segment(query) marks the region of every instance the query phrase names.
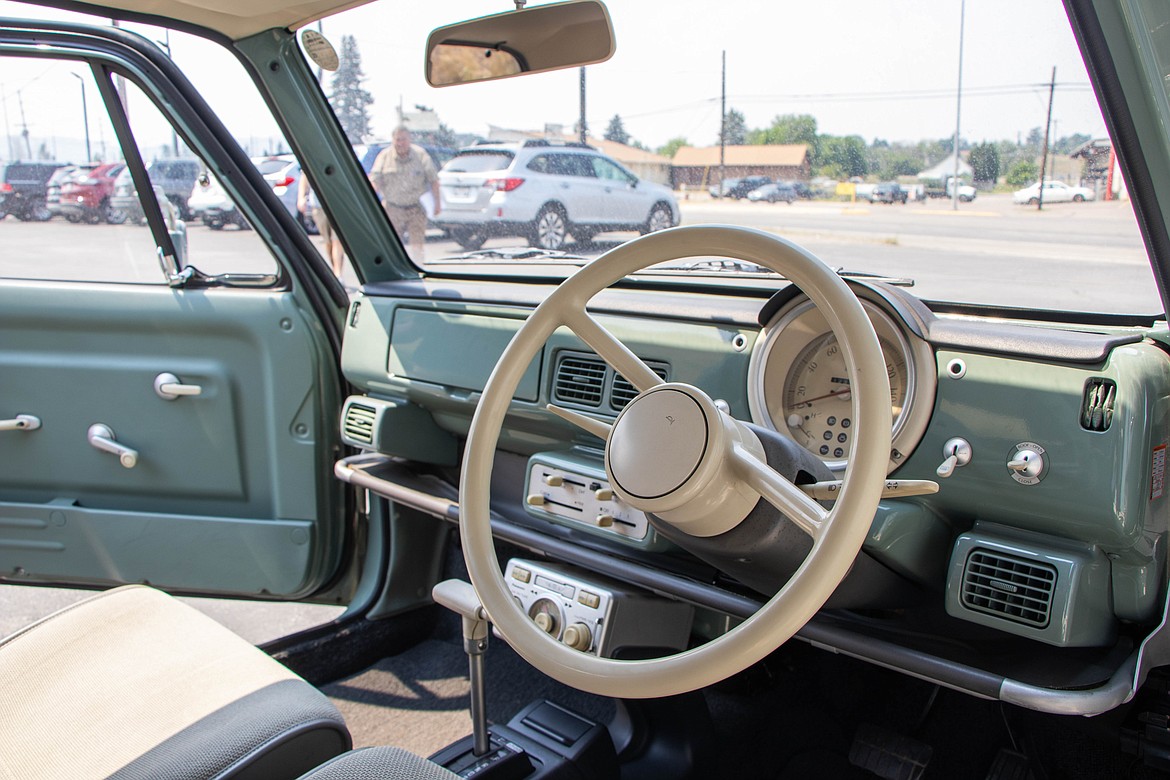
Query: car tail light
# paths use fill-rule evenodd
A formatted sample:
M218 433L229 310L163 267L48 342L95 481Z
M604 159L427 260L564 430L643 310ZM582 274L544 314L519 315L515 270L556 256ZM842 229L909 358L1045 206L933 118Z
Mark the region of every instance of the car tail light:
M503 192L509 192L514 190L524 183L524 179L511 177L500 179L490 179L485 182L485 186Z
M0 193L9 193L13 192L13 186L9 183L5 182L0 184Z
M287 187L295 182L295 178L291 176L286 176L285 178L273 184L274 188L277 187Z

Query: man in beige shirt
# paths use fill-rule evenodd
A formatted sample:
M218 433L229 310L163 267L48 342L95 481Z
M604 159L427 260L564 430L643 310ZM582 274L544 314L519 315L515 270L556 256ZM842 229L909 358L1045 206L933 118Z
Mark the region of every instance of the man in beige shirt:
M400 239L409 236L412 257L417 261L423 260L427 215L419 199L430 188L434 202L434 214L438 215L441 210L440 190L436 169L428 153L422 148L413 144L410 129L400 125L393 131L393 143L379 153L372 167L369 177Z

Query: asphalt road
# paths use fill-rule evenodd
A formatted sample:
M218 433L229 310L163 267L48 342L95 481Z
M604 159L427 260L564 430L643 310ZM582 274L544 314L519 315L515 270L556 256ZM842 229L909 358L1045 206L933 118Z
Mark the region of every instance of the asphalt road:
M928 299L1109 312L1150 313L1161 309L1129 202L1048 204L1043 211L1012 204L1008 195L985 195L954 210L950 201L931 200L903 205L801 201L791 205L710 200L699 195L680 201L683 224L732 223L773 232L799 243L834 267L915 279L914 293ZM21 223L10 217L0 222L0 276L158 282L159 273L148 231L144 227L69 224L57 218L47 223ZM274 269L274 261L253 231L230 228L215 232L197 224L188 231L191 261L205 272L265 272ZM635 233L602 234L586 245L569 244L566 249L592 258ZM461 254L463 250L452 241L430 240L425 248L428 259ZM485 247L504 247L524 243L516 238L491 239ZM356 277L348 267L342 279L353 289L358 285Z

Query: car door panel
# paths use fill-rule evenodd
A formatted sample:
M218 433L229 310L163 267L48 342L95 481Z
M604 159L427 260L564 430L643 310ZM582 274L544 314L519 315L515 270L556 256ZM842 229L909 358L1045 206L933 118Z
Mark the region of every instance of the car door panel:
M0 431L0 573L37 581L102 583L146 581L168 588L295 597L318 587L336 566L338 540L319 526L327 485L305 475L329 474L322 457L333 423L325 408L318 343L292 294L286 291L184 290L143 286L0 282L0 420L30 414L41 422L35 430ZM138 452L133 469L91 444L86 435L93 424L107 425L121 444ZM155 380L165 372L201 389L199 394L168 400L156 393Z

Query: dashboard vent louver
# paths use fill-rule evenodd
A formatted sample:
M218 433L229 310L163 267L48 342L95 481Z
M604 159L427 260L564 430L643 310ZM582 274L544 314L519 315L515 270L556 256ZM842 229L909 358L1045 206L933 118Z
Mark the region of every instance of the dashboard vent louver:
M560 360L556 368L552 392L554 400L592 407L600 407L603 395L607 365L601 359L575 355L565 355Z
M1086 381L1081 412L1081 425L1084 429L1098 432L1107 430L1110 426L1114 410L1116 386L1112 380L1098 377L1093 377Z
M368 444L373 444L373 429L377 413L376 409L357 403L351 403L346 410L343 425L343 433L353 441Z
M968 557L962 580L961 599L964 606L970 609L995 615L1012 622L1039 628L1045 628L1049 622L1057 577L1055 566L984 549L975 549Z
M610 402L612 408L619 411L637 396L638 390L623 376L616 374L613 381ZM651 369L663 380L667 380L667 369L661 365L649 364Z

